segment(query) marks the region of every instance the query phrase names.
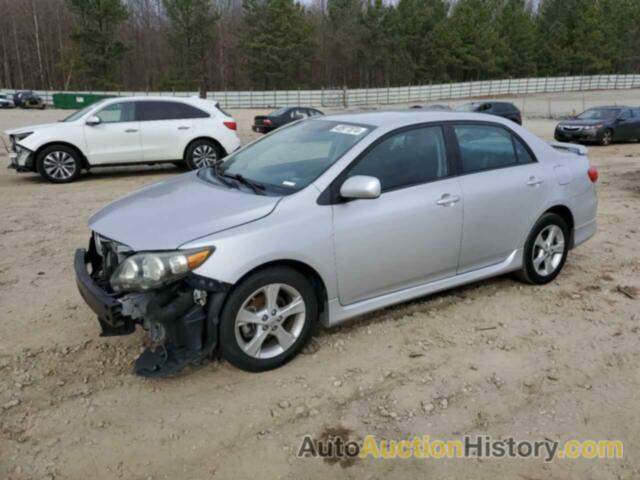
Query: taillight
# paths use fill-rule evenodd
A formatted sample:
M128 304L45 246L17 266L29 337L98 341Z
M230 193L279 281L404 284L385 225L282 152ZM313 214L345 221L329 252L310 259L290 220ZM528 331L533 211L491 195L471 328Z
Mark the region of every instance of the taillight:
M237 131L237 123L234 121L224 121L223 124L228 128L235 131L236 129Z
M592 183L596 183L598 179L599 175L597 168L593 166L590 166L588 170L588 176Z
M269 119L264 119L263 122L263 124L268 126L272 125L272 121Z

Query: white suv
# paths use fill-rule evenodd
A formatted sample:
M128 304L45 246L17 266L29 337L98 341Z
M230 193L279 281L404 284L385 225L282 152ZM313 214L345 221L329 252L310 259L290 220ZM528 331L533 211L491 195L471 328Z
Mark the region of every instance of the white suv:
M47 180L56 183L66 183L77 179L82 169L104 166L174 162L195 169L211 165L241 146L236 132L237 126L233 118L223 111L216 102L196 98L154 97L121 97L103 100L73 114L61 122L21 128L7 131L11 141L12 149L10 166L20 172L37 172Z

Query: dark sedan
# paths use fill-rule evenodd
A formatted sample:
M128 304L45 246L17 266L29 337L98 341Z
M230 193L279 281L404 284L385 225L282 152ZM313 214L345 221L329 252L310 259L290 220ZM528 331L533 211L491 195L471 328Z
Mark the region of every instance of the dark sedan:
M261 133L267 133L289 123L302 119L315 116L324 115L323 112L313 108L307 107L286 107L275 111L266 116L255 116L252 128L253 131Z
M509 102L497 102L491 101L489 102L473 102L464 104L454 109L457 111L476 112L494 115L502 117L512 121L522 126L522 116L520 110L513 104Z
M608 107L598 107L589 109L572 119L560 122L556 127L554 136L557 141L593 142L603 145L608 145L615 141L621 141L640 140L640 109L623 106L612 106Z
M31 109L44 109L45 105L41 97L31 91L23 91L19 92L16 92L13 97L13 102L16 108Z

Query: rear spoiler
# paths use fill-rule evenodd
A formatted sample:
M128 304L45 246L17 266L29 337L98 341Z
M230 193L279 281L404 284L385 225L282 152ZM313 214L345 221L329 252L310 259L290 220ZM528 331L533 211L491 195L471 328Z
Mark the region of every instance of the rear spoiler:
M576 144L560 142L549 142L550 146L558 150L568 152L582 156L587 156L588 150L585 146Z

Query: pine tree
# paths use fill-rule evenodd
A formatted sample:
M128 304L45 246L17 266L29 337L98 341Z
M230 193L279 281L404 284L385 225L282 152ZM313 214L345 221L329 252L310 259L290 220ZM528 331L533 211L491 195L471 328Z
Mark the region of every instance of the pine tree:
M435 74L434 70L434 44L437 40L434 35L434 31L438 25L446 20L448 5L442 0L400 0L392 14L393 22L393 38L397 53L394 57L396 66L396 72L399 84L419 84L434 78Z
M525 0L506 0L497 17L497 29L500 39L496 54L498 67L502 75L517 78L527 77L536 74L536 28L532 13L526 7Z
M125 44L117 39L118 28L128 17L126 9L120 0L67 0L67 4L70 10L75 16L75 22L70 37L74 45L74 57L73 64L79 75L84 81L88 88L99 89L111 89L117 87L119 65L127 50Z
M207 76L207 60L211 55L211 47L214 36L214 27L218 17L209 0L163 0L163 4L170 23L168 34L170 44L174 52L174 59L170 76L167 83L172 89L191 90L200 89L201 96L208 89L209 83Z
M326 28L328 36L326 52L328 56L324 59L328 64L332 86L363 85L362 76L363 69L357 54L361 51L360 42L364 36L361 30L363 26L360 20L362 13L362 5L360 0L327 0L327 15Z
M362 35L360 39L358 57L361 61L366 87L389 85L389 74L390 60L396 49L390 44L391 19L390 12L391 8L385 6L382 0L372 0L360 17L361 27L360 31Z
M456 80L472 80L484 78L490 78L498 72L498 68L496 60L496 54L499 44L499 37L495 27L496 9L497 2L492 0L459 0L446 26L450 32L450 48L448 53L451 57L451 63L450 70Z
M241 43L246 70L254 87L266 89L283 89L303 86L310 83L309 70L312 62L313 48L311 37L311 25L301 5L290 0L245 1L245 27L241 39Z

